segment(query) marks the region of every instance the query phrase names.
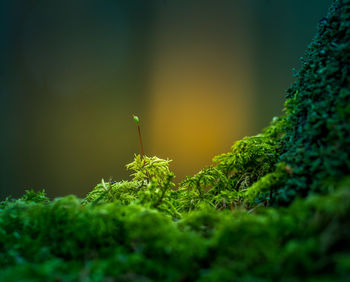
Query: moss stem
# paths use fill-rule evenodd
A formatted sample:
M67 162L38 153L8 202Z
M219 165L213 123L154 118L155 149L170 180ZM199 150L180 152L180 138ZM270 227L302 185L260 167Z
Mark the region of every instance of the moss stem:
M141 150L142 156L143 159L144 157L144 153L142 139L141 132L139 124L137 124L139 137Z

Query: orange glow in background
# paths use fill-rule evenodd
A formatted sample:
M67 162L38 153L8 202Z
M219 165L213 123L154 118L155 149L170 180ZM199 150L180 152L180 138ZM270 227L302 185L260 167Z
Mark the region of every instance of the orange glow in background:
M252 126L252 119L251 110L254 106L251 100L254 94L252 71L252 41L245 29L251 25L251 15L247 9L247 5L242 5L240 11L234 10L227 11L225 5L217 5L213 7L211 1L202 1L201 10L197 10L192 8L182 9L184 2L172 2L157 10L155 25L153 65L150 79L151 107L150 111L151 119L152 153L173 159L172 166L176 173L178 181L187 175L195 173L204 166L210 164L214 155L229 151L234 141L243 137ZM225 20L207 21L214 18L219 13ZM225 33L226 26L230 26L230 34ZM175 20L181 17L181 21Z
M152 103L151 118L152 153L174 159L173 166L177 174L181 177L195 172L202 167L209 164L214 154L218 154L229 150L234 141L244 136L247 128L251 127L251 119L250 110L252 106L251 100L252 92L249 82L249 70L245 69L229 70L226 74L237 74L231 77L225 76L225 70L213 67L213 62L205 61L204 66L192 65L190 60L179 63L175 57L173 62L165 54L163 62L160 57L161 71L154 73L151 102ZM180 57L186 57L185 53ZM221 65L227 66L227 62ZM245 94L243 99L241 93Z

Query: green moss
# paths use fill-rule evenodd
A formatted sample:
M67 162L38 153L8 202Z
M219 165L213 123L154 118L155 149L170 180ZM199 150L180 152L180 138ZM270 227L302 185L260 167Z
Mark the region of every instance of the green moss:
M265 200L267 205L269 200L271 200L274 191L283 184L288 175L289 170L290 172L290 168L283 163L279 163L275 171L271 172L262 177L256 182L251 186L247 190L244 196L246 201L250 203L254 201L258 203Z
M348 110L350 101L350 0L336 1L330 11L329 16L321 21L318 33L310 45L302 61L303 65L297 75L297 80L288 90L288 99L286 105L287 112L286 123L286 134L283 140L286 149L280 159L290 166L293 173L276 192L275 197L279 204L288 203L293 200L296 194L305 196L311 192L318 192L327 193L327 186L323 185L327 179L339 179L348 174L350 167L350 114Z
M148 207L155 208L168 214L174 217L182 217L173 205L174 194L176 194L171 188L176 185L173 182L174 174L169 169L169 164L172 160L165 160L155 157L151 157L135 155L134 161L126 166L128 170L129 168L135 172L131 176L133 177L132 181L106 182L102 179L101 183L96 186L86 197L82 202L83 205L94 205L103 203L116 202L123 205L138 204Z
M238 141L232 147L231 152L214 157L214 165L204 168L192 177L188 177L175 188L173 183L174 175L169 168L170 160L136 155L134 161L126 167L134 171L130 181L102 181L82 200L72 195L50 201L43 192L26 191L24 196L17 200L8 198L0 203L0 281L7 281L173 281L350 281L350 223L348 219L350 212L350 73L350 0L336 0L330 10L329 16L321 21L319 32L309 47L295 83L289 88L283 116L274 118L270 125L261 134Z
M234 145L231 152L214 158L218 163L217 167L227 176L230 184L228 190L245 191L244 202L250 205L267 201L273 205L284 205L289 204L298 196L305 197L311 193L327 193L331 191L328 183L348 175L350 170L350 53L350 0L345 0L334 1L327 18L322 19L319 27L319 31L307 50L300 71L296 73L297 79L287 91L288 95L285 105L285 115L274 120L271 125L259 135L245 138Z
M219 209L230 209L240 206L250 207L261 204L278 205L290 204L296 196L306 197L310 192L327 193L329 186L323 184L347 176L350 169L350 88L350 23L349 0L335 1L328 16L321 21L318 33L307 50L301 70L296 74L297 80L287 91L288 95L285 104L285 115L274 118L270 125L260 134L237 141L232 147L232 151L213 158L215 165L201 170L194 177L188 177L180 183L177 193L170 193L172 214L181 213L210 206ZM141 156L137 156L131 167L135 169L134 181L154 178L157 185L162 188L161 181L165 181L170 171L156 171L156 166L151 166L150 158L146 158L148 165L143 165Z
M349 271L348 256L350 248L348 215L350 211L350 182L348 178L328 196L313 195L304 200L298 200L287 208L257 208L253 213L245 210L225 211L210 209L188 213L180 220L176 222L159 211L134 204L126 205L115 203L81 206L80 200L73 196L57 199L49 203L40 203L19 201L10 203L7 208L0 211L0 276L3 281L26 281L26 279L52 281L56 279L67 281L76 281L80 279L99 281L112 277L122 281L139 280L168 280L239 281L293 280L322 278L334 281L343 281L348 278Z

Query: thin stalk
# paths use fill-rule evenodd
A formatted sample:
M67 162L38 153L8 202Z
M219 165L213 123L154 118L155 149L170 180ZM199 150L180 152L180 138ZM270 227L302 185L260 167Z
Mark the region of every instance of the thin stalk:
M144 153L142 139L141 132L139 124L137 124L139 137L140 144L142 156L143 159L144 157Z
M144 153L142 139L141 132L139 124L139 120L140 121L138 117L139 116L133 115L133 118L137 125L139 137L140 144L142 156L143 159L144 157Z

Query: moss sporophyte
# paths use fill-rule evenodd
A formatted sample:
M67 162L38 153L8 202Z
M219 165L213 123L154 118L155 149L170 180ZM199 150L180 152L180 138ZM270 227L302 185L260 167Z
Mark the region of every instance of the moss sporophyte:
M143 156L144 158L144 153L142 139L140 127L139 123L140 121L138 116L134 115L133 114L133 118L137 125L138 132L140 145L141 149L142 158Z

